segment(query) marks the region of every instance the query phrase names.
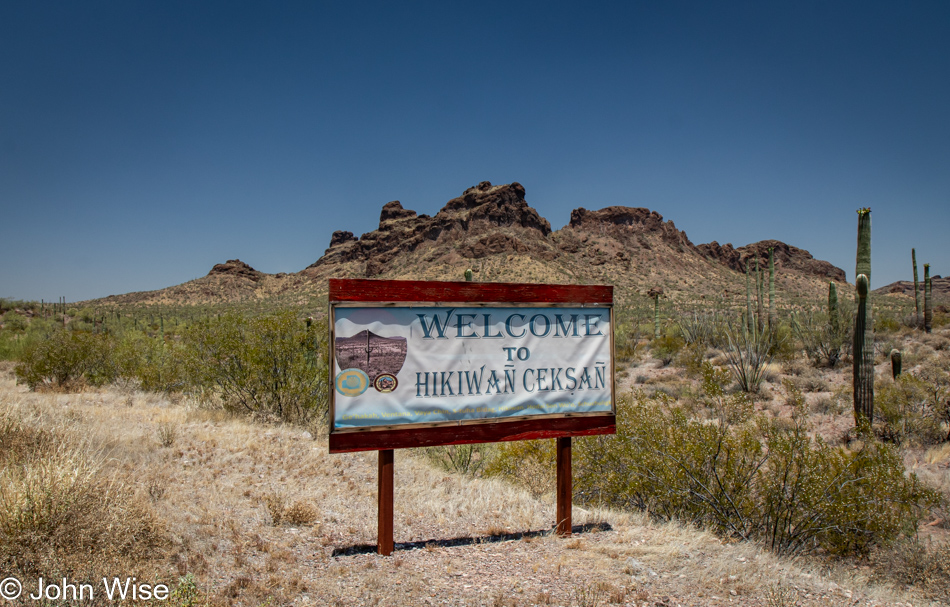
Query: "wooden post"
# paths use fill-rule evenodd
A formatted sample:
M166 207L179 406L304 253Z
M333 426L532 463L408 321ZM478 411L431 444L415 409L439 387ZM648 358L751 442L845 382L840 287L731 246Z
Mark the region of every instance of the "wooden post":
M394 449L378 450L378 539L377 546L379 555L390 556L394 550L393 531L393 488L394 466Z
M571 437L556 438L556 446L557 456L556 460L557 472L557 483L556 494L557 498L556 513L557 526L556 531L557 535L565 537L570 536L572 532L572 481L571 458Z

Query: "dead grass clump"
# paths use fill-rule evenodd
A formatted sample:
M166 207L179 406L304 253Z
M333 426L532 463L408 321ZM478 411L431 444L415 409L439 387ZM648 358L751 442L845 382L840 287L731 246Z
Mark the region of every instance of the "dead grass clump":
M157 437L159 444L163 447L171 447L176 441L178 434L178 425L170 421L166 421L159 424L157 432Z
M881 580L904 586L912 586L930 600L950 601L950 545L945 544L937 545L915 541L905 541L897 544L891 549L876 556L873 560L873 566L877 577Z
M0 474L0 567L29 577L54 572L81 576L93 567L100 570L121 565L127 570L155 555L165 542L162 527L145 500L136 495L129 484L117 477L109 478L102 475L102 458L88 447L62 436L54 447L49 448L44 437L32 453L6 460Z
M271 517L272 525L277 526L284 524L292 526L299 526L310 525L319 519L321 513L310 503L303 500L297 500L288 504L286 499L281 493L269 493L263 497L264 504Z

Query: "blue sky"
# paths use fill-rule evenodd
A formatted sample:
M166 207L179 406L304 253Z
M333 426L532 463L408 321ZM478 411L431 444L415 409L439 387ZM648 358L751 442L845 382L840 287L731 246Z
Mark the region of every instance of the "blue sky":
M0 297L76 300L171 286L206 274L214 264L236 257L265 272L297 272L322 256L334 229L363 233L376 229L381 206L391 200L430 215L478 181L522 182L531 205L559 229L575 207L645 206L674 221L696 244L713 240L738 246L769 238L779 239L842 267L853 280L857 207L873 208L873 288L911 276L910 248L939 275L950 273L950 2L756 2L478 3L26 2L0 2Z

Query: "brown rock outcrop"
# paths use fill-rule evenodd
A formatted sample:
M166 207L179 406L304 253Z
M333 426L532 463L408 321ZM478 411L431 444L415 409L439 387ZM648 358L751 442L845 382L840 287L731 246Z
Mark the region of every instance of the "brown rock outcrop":
M536 253L548 259L553 256L553 247L545 241L551 233L550 224L525 202L525 189L518 183L496 186L486 181L466 190L460 197L451 200L433 217L417 215L415 211L404 209L399 201L388 202L382 209L378 229L354 239L350 233L335 233L325 255L309 268L317 268L335 263L365 262L365 276L380 275L397 255L430 249L426 259L431 262L454 255L471 258L478 258L505 252Z
M207 276L233 276L248 279L257 282L266 274L256 270L249 265L237 259L233 260L229 260L222 264L215 264Z
M767 268L768 260L768 248L773 248L776 268L795 270L804 274L846 282L846 272L826 261L816 259L807 251L776 240L764 240L734 249L733 244L719 245L717 241L696 246L697 250L705 257L719 262L736 271L745 272L745 264L747 259L754 266L754 259L759 258L760 268Z

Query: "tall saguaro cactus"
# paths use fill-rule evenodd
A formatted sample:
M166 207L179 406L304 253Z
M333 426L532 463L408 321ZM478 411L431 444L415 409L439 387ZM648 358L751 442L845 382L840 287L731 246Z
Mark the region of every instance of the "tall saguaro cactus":
M873 419L873 389L874 371L873 350L874 346L872 314L869 299L871 267L871 223L870 208L858 209L858 227L855 281L857 296L857 308L853 341L853 394L855 421L856 425L870 424Z
M932 329L932 320L933 316L932 303L932 280L929 275L930 264L924 264L924 329L926 333L931 333Z
M663 289L659 287L653 287L648 292L648 296L654 298L654 339L660 339L660 327L659 304L659 298L663 293Z
M857 249L855 277L863 273L867 278L869 289L871 282L871 212L870 208L863 208L858 210L858 226Z
M866 275L861 274L856 278L857 304L857 309L853 342L853 396L855 425L861 427L864 423L870 424L873 418L874 399L873 382L874 384L873 333L867 329L871 326L868 301L869 283Z
M915 249L912 247L912 258L913 272L914 286L915 308L915 328L919 327L921 320L921 315L919 298L919 294L918 271L917 267Z

